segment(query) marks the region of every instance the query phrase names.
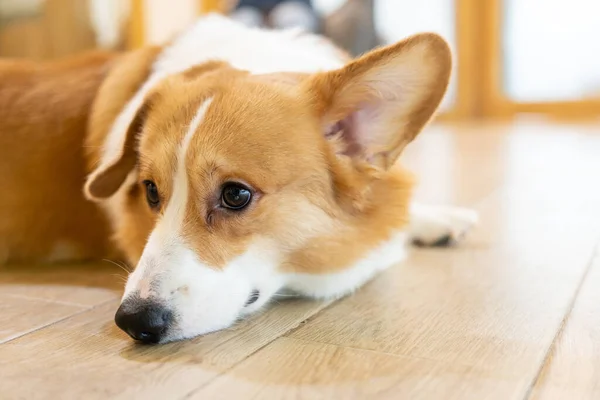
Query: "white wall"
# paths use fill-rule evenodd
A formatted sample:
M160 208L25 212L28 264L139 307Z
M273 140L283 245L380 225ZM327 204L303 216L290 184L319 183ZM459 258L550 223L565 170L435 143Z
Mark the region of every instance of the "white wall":
M536 101L575 100L593 97L600 97L600 0L505 0L505 26L503 42L505 73L504 87L510 97L518 101Z
M113 48L119 44L122 38L120 36L128 33L124 28L130 12L130 1L116 0L88 0L88 4L91 22L96 35L96 39L98 46L105 48Z

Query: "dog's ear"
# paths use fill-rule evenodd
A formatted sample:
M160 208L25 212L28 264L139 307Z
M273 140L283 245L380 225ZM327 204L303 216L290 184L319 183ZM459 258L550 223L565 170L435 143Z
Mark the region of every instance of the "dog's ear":
M444 39L434 33L423 33L408 38L398 43L372 51L348 64L339 70L316 74L304 83L316 108L316 112L321 119L324 135L336 138L336 143L341 144L339 151L349 156L363 160L378 168L387 169L392 166L406 145L414 139L429 120L439 105L447 88L452 64L450 50Z
M121 186L125 181L130 172L134 169L137 162L138 154L138 144L139 136L143 128L151 102L147 99L135 113L128 126L121 135L116 135L112 138L114 142L110 142L111 137L105 145L105 151L97 168L89 175L84 188L84 193L89 200L98 201L111 197Z
M113 66L99 90L90 117L85 146L86 154L91 172L84 186L84 194L89 200L97 201L110 197L118 190L135 166L137 155L137 137L144 123L149 107L148 97L146 93L150 88L143 88L151 74L153 65L161 49L160 47L149 47L125 54Z

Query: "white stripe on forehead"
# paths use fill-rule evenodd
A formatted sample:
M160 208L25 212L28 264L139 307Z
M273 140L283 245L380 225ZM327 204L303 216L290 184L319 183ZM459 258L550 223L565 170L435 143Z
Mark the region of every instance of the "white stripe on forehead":
M181 262L181 257L191 254L186 247L181 238L181 231L184 221L188 197L188 172L186 166L186 159L190 144L195 134L202 123L213 98L211 96L200 105L187 130L180 144L176 155L177 159L177 164L173 179L173 191L162 217L157 223L149 238L139 263L133 274L131 274L126 286L124 298L137 289L141 298L149 297L151 291L150 278L161 271L168 270L168 266Z
M189 126L181 143L180 143L177 155L177 165L173 180L173 191L164 214L161 220L157 226L157 230L160 229L163 234L169 235L179 231L183 223L188 194L188 176L185 163L190 143L196 132L203 121L207 110L213 99L212 97L203 102L199 107Z

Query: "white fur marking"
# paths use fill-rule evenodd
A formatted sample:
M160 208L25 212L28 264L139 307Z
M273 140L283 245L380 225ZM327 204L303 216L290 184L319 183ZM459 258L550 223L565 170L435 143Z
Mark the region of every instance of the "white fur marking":
M458 207L446 206L438 206L424 205L417 203L412 203L410 211L410 239L425 245L432 245L441 240L449 239L451 243L456 242L463 238L468 231L478 223L478 216L476 212L472 210Z
M203 120L207 110L212 102L213 98L209 98L201 104L196 114L192 120L180 146L177 158L177 168L174 179L173 188L173 193L164 215L163 220L168 223L164 227L169 234L173 232L179 232L184 221L184 215L187 203L188 193L188 182L187 169L185 164L190 143Z
M357 289L376 275L376 273L402 261L407 257L406 246L407 233L403 231L393 235L390 239L374 249L359 261L339 272L327 274L292 274L288 275L286 288L306 296L317 298L337 298L348 294Z
M177 167L174 175L173 192L164 214L151 234L140 261L134 272L130 276L125 291L124 298L133 290L140 290L141 285L149 285L143 280L152 280L169 262L168 256L171 256L172 249L184 246L179 236L184 217L188 194L188 185L187 170L185 164L188 149L191 141L204 118L206 112L212 101L211 97L201 104L190 125L179 147L177 158ZM146 297L150 295L146 289L145 292Z

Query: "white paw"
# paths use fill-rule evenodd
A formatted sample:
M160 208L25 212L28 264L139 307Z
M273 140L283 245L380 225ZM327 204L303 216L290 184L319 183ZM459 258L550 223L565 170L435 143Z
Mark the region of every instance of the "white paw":
M473 210L455 207L443 207L415 205L411 211L411 223L410 230L412 242L416 245L421 246L445 246L452 245L461 241L469 230L478 223L478 214Z

